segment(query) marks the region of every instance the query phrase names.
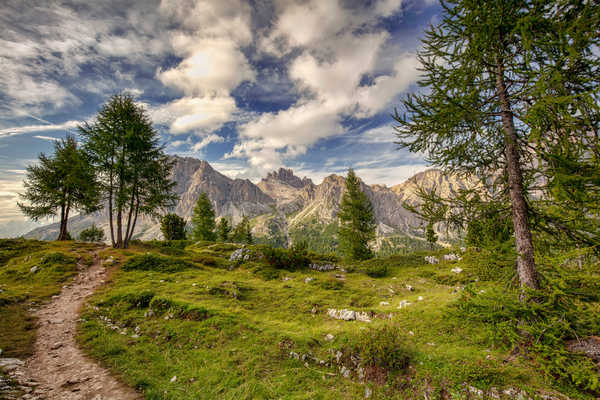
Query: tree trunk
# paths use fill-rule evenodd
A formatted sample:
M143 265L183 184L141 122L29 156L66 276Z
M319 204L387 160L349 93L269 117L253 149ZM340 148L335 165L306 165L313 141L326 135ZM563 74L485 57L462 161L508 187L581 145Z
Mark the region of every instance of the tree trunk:
M504 68L502 62L498 62L496 74L496 87L501 105L502 124L504 132L505 144L506 169L508 174L509 192L512 210L512 215L517 253L517 270L521 287L528 287L534 289L539 289L539 284L537 276L532 239L527 211L527 205L524 194L523 179L518 150L517 136L509 99L504 78Z
M61 240L67 240L68 228L68 221L70 209L70 202L68 202L66 208L64 215L64 222L62 235L63 239Z
M122 206L118 204L117 218L117 222L116 220L117 226L117 235L116 244L115 248L123 248L122 224Z
M114 161L115 160L111 159L111 166L109 181L109 220L111 239L111 243L113 247L116 247L114 232L113 221L113 169Z
M127 227L125 233L125 248L128 247L128 244L130 236L130 232L132 220L132 216L134 208L137 186L137 177L135 178L136 182L134 184L131 196L131 200L129 206Z
M125 248L128 248L129 244L130 241L133 235L134 229L137 221L139 209L139 195L136 199L135 211L135 215L133 221L132 227L128 237L127 236L126 241Z
M65 240L65 236L64 234L66 222L64 217L65 213L65 206L64 202L61 206L60 223L59 233L57 239L57 241L61 241Z

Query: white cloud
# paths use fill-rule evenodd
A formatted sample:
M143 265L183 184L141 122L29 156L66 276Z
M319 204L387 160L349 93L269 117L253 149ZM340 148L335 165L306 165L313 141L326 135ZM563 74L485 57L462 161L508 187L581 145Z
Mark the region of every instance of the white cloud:
M202 136L213 130L217 129L230 119L231 116L236 110L235 100L230 96L216 96L214 97L185 97L155 108L149 108L151 117L155 123L169 125L170 133L175 134L184 134L192 132Z
M0 138L5 137L19 135L28 133L39 132L51 131L64 130L74 129L82 122L78 121L68 121L62 124L40 125L32 125L24 126L2 129L0 131Z
M61 139L57 138L48 136L39 135L35 135L34 138L50 141L58 141Z
M192 151L194 152L198 152L209 144L212 143L220 143L224 142L224 138L220 136L213 134L210 135L205 137L199 142L198 142L192 146Z

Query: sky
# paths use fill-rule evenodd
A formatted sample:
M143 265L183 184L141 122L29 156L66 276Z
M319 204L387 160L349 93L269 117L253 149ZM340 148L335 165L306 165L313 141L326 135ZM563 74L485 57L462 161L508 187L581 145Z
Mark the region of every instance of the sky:
M418 90L419 66L416 56L424 30L436 20L441 10L437 0L225 0L51 1L3 0L0 10L0 184L0 227L25 221L16 205L27 165L35 163L40 152L52 153L55 139L77 133L77 124L92 120L99 109L114 93L127 92L146 108L169 153L205 159L219 171L233 178L247 178L256 182L268 172L283 167L292 168L297 175L311 177L316 184L331 173L343 174L351 166L366 183L395 185L428 167L422 157L397 148L391 115L405 94Z

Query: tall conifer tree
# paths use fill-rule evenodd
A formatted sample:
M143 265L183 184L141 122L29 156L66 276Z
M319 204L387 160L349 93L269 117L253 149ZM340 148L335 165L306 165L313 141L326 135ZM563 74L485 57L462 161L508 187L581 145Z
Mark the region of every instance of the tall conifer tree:
M506 0L449 0L441 2L444 11L440 24L428 29L419 57L424 75L418 84L428 90L423 94L409 95L403 103L407 114L396 114L398 143L412 151L420 151L426 154L430 162L451 172L474 173L485 179L493 178L503 182L511 207L517 256L517 270L521 286L539 288L531 231L531 200L528 195L529 182L534 182L545 166L540 156L562 129L553 130L560 121L570 121L577 115L587 115L585 107L594 108L589 82L598 80L597 62L586 63L592 56L598 19L598 6L594 1ZM568 125L562 125L569 133L573 133ZM587 19L596 22L592 27Z
M349 168L346 180L346 190L341 201L338 216L340 222L338 231L340 247L346 257L353 259L361 260L371 258L373 254L369 246L369 242L375 239L375 235L376 223L373 208L371 202L361 189L361 184L359 179L352 168Z
M195 240L203 240L212 241L216 240L216 236L215 229L216 225L215 220L215 212L208 196L205 192L202 192L199 197L195 206L191 220L192 226L192 235Z

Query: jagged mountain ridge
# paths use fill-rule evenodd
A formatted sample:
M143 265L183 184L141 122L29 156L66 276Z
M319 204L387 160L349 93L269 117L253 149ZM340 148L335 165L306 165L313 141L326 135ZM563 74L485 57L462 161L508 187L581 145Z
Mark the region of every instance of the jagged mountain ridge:
M334 222L345 185L344 177L333 174L328 176L318 185L308 178L299 178L289 169L282 168L270 173L257 184L245 179L232 179L216 171L208 162L189 157L174 156L175 164L171 177L176 183L175 191L181 197L173 211L186 218L190 218L198 196L205 191L211 200L218 217L231 217L236 224L244 215L253 218L253 230L257 236L270 236L276 230L289 242L288 231L311 222L325 226ZM471 184L454 177L444 176L439 170L431 169L416 175L405 182L393 187L382 185L369 185L361 183L363 190L372 202L378 224L378 236L402 233L412 233L420 222L416 216L402 207L403 201L414 202L417 185L427 188L439 187L444 192L453 191ZM105 211L89 215L72 217L69 222L69 230L75 237L82 230L94 223L104 229L109 238L109 230ZM160 238L159 222L143 217L136 228L135 238L146 239ZM30 238L53 239L58 228L56 223L33 230L25 236Z

